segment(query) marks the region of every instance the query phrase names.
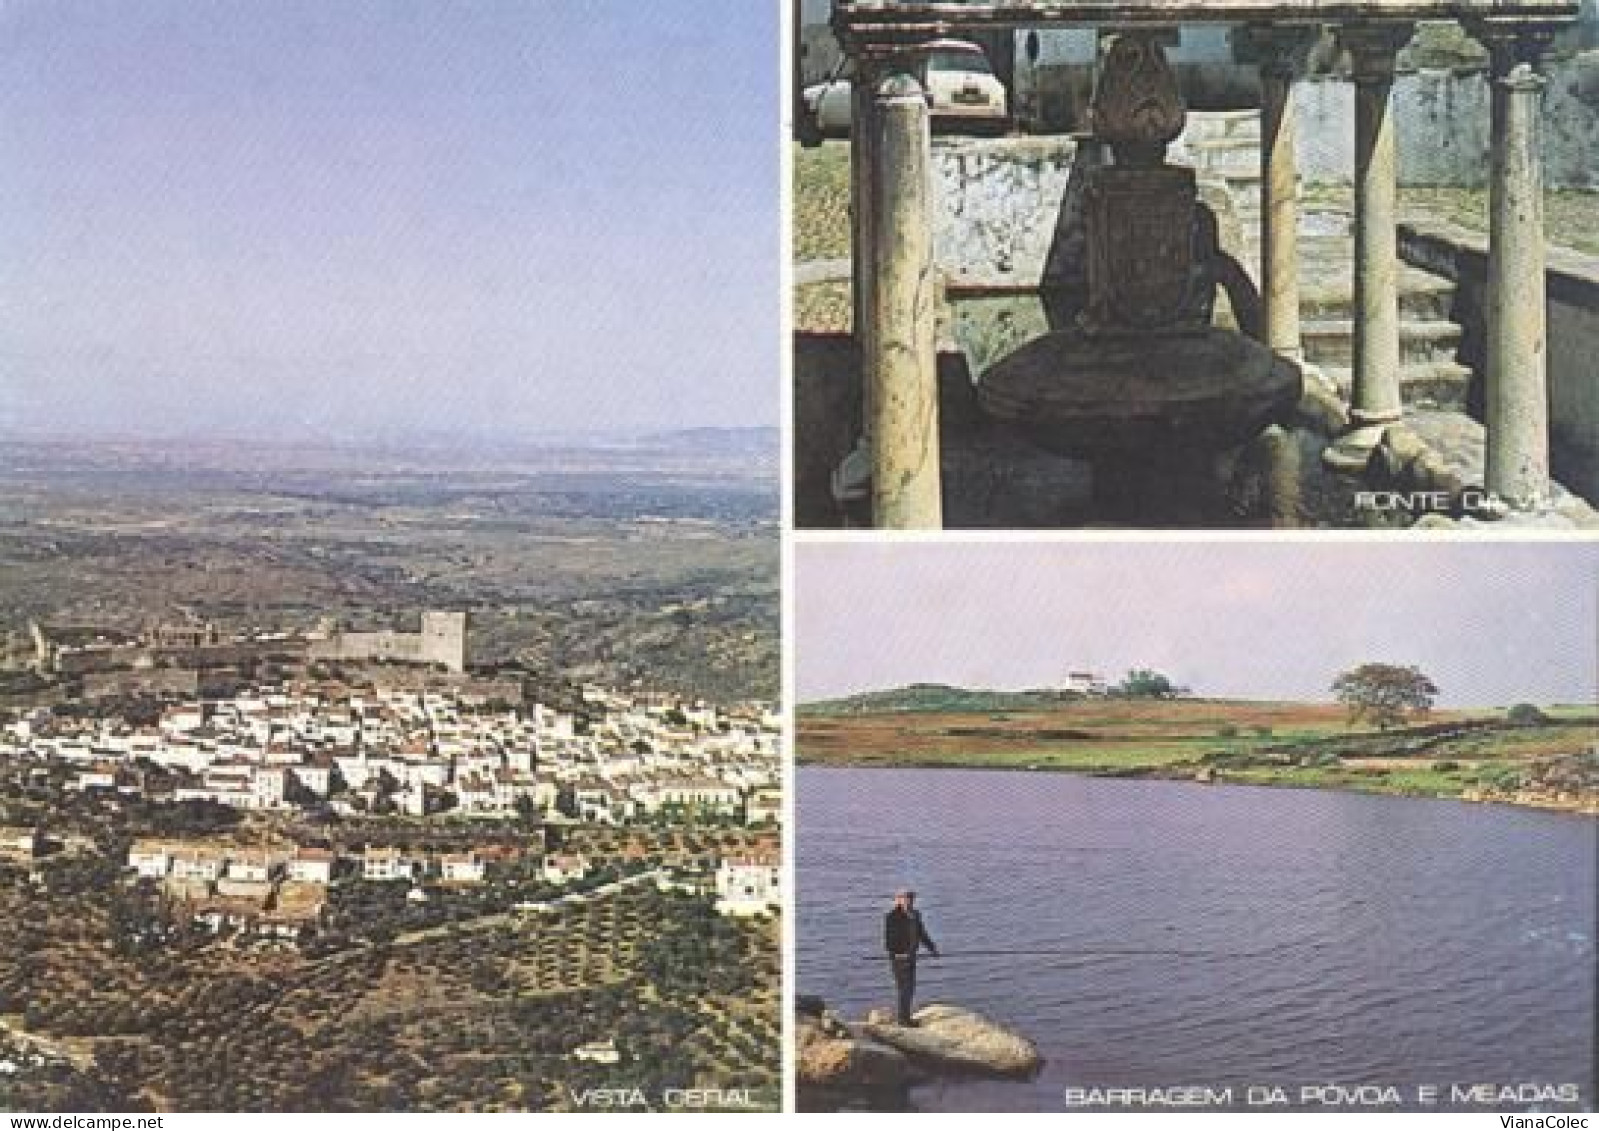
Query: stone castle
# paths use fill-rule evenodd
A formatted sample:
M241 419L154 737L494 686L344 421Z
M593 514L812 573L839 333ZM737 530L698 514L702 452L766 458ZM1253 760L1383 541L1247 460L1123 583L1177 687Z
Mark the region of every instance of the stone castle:
M386 630L367 632L348 632L336 627L328 629L325 638L310 642L307 656L309 660L362 661L393 662L441 666L453 673L464 673L467 661L467 613L429 610L422 613L420 633L409 633Z
M329 621L314 633L263 633L228 635L211 623L199 622L157 626L138 634L107 628L29 624L27 632L0 633L0 670L35 672L71 676L124 671L167 669L212 670L260 661L296 665L312 661L381 662L440 667L455 675L466 672L468 619L466 612L429 610L422 612L420 632L410 633L389 630L350 632Z

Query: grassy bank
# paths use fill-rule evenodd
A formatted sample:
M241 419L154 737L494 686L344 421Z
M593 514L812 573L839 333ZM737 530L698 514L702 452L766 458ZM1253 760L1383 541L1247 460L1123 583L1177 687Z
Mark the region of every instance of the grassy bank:
M1129 701L1090 699L1020 710L851 710L836 704L813 706L800 712L797 756L801 764L880 767L1020 769L1346 789L1393 794L1499 800L1599 812L1599 718L1591 708L1552 708L1540 724L1511 725L1501 712L1438 712L1421 725L1381 731L1349 727L1343 708L1330 704L1263 703L1215 700Z
M832 140L812 148L793 145L793 250L797 263L847 257L850 253L849 206L850 202L850 152L848 141Z

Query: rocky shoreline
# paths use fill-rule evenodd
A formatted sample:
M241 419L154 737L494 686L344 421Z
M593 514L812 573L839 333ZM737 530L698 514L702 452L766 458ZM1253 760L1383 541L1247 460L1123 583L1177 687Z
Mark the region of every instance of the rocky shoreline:
M1214 766L1133 767L1111 771L1040 765L995 765L987 762L919 761L852 763L837 761L807 761L801 758L798 766L820 766L836 769L969 770L1071 774L1086 777L1177 781L1204 784L1247 785L1271 788L1314 789L1398 797L1464 801L1473 803L1506 805L1579 815L1599 817L1599 787L1576 790L1520 790L1509 792L1467 788L1456 792L1422 792L1385 786L1380 780L1360 784L1299 780L1290 770L1269 776L1254 775L1242 776Z
M827 1007L820 997L801 995L796 1002L796 1081L800 1111L902 1110L907 1106L909 1088L942 1075L977 1075L1026 1079L1036 1074L1044 1062L1035 1045L1024 1037L975 1012L947 1004L929 1004L916 1011L913 1026L900 1026L885 1014L874 1011L865 1020L851 1023Z
M1509 792L1470 788L1455 792L1420 792L1383 786L1382 782L1334 784L1324 782L1297 780L1291 772L1269 777L1238 777L1212 766L1197 771L1153 769L1132 773L1108 775L1091 773L1087 776L1137 777L1158 780L1191 781L1203 784L1224 784L1366 793L1383 796L1454 800L1474 803L1508 805L1589 816L1599 816L1599 791L1520 790Z

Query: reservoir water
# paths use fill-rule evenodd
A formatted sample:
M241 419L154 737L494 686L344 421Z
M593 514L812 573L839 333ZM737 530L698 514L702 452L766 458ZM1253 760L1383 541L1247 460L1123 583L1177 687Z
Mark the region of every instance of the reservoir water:
M928 929L947 957L921 963L919 1002L946 1001L976 1009L1034 1039L1048 1062L1032 1082L944 1079L912 1090L911 1104L927 1110L1119 1110L1156 1104L1289 1110L1592 1110L1595 1067L1595 899L1599 825L1593 818L1499 806L1326 791L1105 779L1020 771L805 769L798 771L797 990L821 996L851 1020L893 1001L889 972L881 961L883 915L899 885L915 887Z

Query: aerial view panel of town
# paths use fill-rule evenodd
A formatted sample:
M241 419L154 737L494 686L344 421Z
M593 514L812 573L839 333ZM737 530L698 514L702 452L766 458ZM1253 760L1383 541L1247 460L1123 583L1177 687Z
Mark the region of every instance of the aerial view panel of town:
M296 470L240 487L223 461L166 476L143 447L21 444L5 458L0 540L5 645L0 706L0 1105L13 1110L541 1109L579 1106L587 1090L629 1088L691 1106L772 1106L777 1100L779 730L775 704L775 513L752 437L696 437L702 456L685 457L681 436L626 454L661 484L647 500L604 480L569 492L582 517L561 517L532 466L508 488L412 460L354 483L301 450ZM594 457L568 451L543 457L553 468Z
M749 4L472 0L456 5L26 0L0 7L0 245L0 687L0 1110L16 1112L451 1112L581 1110L773 1110L780 1106L781 851L777 272L778 204L776 10Z

